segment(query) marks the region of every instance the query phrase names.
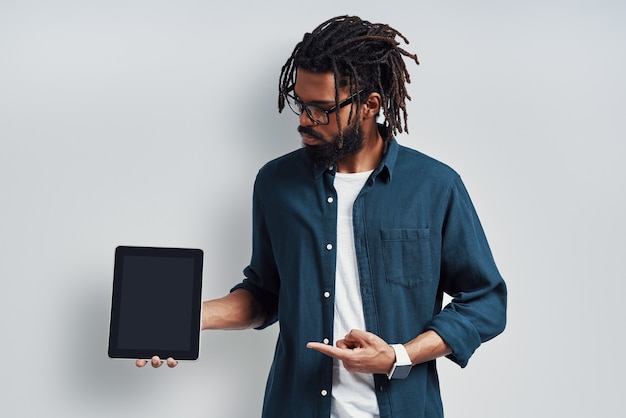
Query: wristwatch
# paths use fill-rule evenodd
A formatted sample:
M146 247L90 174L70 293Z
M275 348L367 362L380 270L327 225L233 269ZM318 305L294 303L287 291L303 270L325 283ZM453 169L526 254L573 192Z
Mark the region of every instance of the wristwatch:
M403 344L391 344L391 346L395 352L396 360L390 371L387 375L389 379L405 379L409 374L412 368L412 364L408 354Z

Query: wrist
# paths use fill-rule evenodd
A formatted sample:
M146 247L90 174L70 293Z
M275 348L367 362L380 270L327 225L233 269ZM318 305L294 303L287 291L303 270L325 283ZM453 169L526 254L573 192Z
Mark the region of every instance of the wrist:
M400 344L391 344L390 346L392 347L395 353L395 360L393 365L390 371L387 375L389 379L405 379L409 374L412 367L412 363L404 345Z

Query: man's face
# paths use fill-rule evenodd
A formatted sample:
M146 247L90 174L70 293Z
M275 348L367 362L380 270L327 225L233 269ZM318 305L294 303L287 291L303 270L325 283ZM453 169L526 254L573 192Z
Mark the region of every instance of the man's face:
M351 155L360 150L363 142L363 135L360 122L355 117L353 105L348 105L338 110L343 130L343 137L341 141L340 128L337 122L337 116L334 112L329 115L329 123L326 125L316 124L304 110L300 116L300 125L298 129L302 137L303 145L315 166L329 167L334 165L345 156ZM334 75L330 73L313 73L298 69L294 92L296 98L305 104L317 106L324 109L329 109L335 106L335 88ZM339 95L339 103L348 98L350 94L348 89L342 89ZM351 123L346 125L349 118ZM353 113L350 119L350 111Z

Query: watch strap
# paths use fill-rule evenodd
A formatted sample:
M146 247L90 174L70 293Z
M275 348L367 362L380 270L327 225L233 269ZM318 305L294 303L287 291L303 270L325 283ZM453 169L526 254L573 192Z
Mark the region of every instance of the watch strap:
M403 379L407 377L412 367L412 363L404 345L400 344L392 344L390 345L394 350L396 358L391 370L387 375L389 379Z

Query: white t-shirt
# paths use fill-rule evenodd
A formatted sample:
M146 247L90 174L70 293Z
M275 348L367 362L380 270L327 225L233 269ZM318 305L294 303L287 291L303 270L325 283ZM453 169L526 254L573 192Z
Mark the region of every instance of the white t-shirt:
M354 202L372 171L356 173L336 173L334 183L337 194L338 215L337 226L337 254L334 313L334 338L333 345L338 339L343 339L350 330L355 329L366 330L365 325L355 250L352 212ZM373 374L347 372L340 360L334 360L333 369L333 380L331 406L331 418L376 418L380 416L375 392Z

